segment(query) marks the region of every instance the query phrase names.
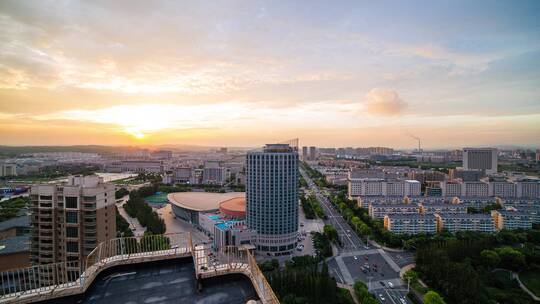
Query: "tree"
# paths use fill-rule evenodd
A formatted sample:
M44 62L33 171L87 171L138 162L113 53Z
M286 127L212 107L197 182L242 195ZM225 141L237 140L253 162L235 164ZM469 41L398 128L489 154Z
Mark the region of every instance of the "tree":
M482 264L485 266L489 268L496 268L499 264L501 260L499 256L496 251L490 250L484 250L481 252Z
M115 198L118 199L122 198L124 196L129 194L129 191L128 190L124 188L121 188L115 192Z
M446 304L442 297L437 293L433 291L429 291L424 295L423 300L424 304Z
M521 252L514 249L510 247L506 246L506 247L497 248L496 251L500 258L501 267L517 271L523 270L527 266L526 262L525 257Z
M332 226L330 225L325 225L323 229L324 233L328 238L331 241L337 243L339 242L339 238L337 230Z

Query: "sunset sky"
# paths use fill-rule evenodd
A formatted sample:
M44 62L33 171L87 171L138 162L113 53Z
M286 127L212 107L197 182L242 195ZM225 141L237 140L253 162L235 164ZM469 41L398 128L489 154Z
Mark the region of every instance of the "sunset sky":
M501 145L540 146L540 1L336 1L185 1L2 1L0 5L0 145L59 145L82 144L137 145L181 144L222 146L253 146L298 137L301 145L334 146L386 146L412 149L416 144L411 135L420 137L425 148Z

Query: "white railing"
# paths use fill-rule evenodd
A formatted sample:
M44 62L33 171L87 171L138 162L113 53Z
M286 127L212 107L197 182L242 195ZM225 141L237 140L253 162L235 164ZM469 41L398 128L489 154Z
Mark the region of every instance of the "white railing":
M278 304L279 301L262 272L261 272L255 259L249 250L241 249L235 246L225 246L216 251L204 246L196 246L192 248L197 278L201 279L209 277L235 273L241 273L247 276L251 281L256 291L260 298L262 303L274 304Z
M249 251L232 246L223 247L219 251L214 251L203 245L194 246L189 232L161 235L153 235L141 237L118 238L101 243L88 255L83 263L78 261L54 263L0 272L0 303L14 302L25 303L56 298L83 293L88 289L100 272L108 267L189 256L193 256L196 278L201 279L216 276L237 273L245 274L251 281L262 303L267 304L278 304L279 301L258 266L254 257Z
M185 256L191 255L190 241L191 237L189 233L176 233L164 235L151 235L137 238L133 237L112 239L99 244L87 257L84 262L75 261L46 264L0 272L0 303L20 301L31 298L41 300L75 294L84 292L91 284L100 271L111 266Z

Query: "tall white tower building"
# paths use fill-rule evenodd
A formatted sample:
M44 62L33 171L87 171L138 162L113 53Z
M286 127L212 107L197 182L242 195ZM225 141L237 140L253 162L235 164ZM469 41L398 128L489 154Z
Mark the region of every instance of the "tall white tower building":
M257 250L272 253L283 253L293 251L296 245L298 226L298 153L287 144L267 144L261 152L248 152L247 157L247 178L246 182L247 212L247 226L257 232Z
M495 148L463 148L463 168L466 170L471 170L476 169L485 170L486 175L487 174L497 173L498 160L497 149Z

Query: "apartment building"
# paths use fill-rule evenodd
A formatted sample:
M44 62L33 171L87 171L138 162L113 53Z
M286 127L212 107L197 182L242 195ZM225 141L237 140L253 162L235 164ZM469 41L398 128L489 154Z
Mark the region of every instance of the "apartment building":
M420 209L420 213L423 214L434 214L438 213L451 214L466 214L467 212L467 206L462 204L421 204L419 205Z
M370 203L368 207L368 212L370 217L374 219L381 219L385 217L385 215L415 215L420 213L420 206L417 204L390 204L392 205L384 204L378 204Z
M220 161L207 161L204 166L202 184L209 184L222 185L226 182L227 176L227 168L223 167Z
M489 197L512 198L540 198L540 181L520 181L516 182L503 180L487 182L483 182L479 181L475 182L463 182L459 180L454 181L449 181L441 182L440 185L442 193L442 196L451 197Z
M504 181L499 181L495 182L490 182L489 185L489 196L493 196L506 198L507 197L517 197L517 188L518 188L516 183Z
M459 200L460 202L468 207L476 208L477 209L481 209L487 206L488 205L493 204L498 202L497 198L493 197L460 197Z
M348 186L349 197L353 198L361 196L398 196L402 197L407 196L421 196L421 183L415 180L387 180L379 178L353 178L349 177Z
M461 196L468 197L488 197L489 195L489 187L488 183L482 182L464 182L461 189L462 191Z
M440 232L444 230L448 231L452 233L459 231L467 231L490 232L495 232L495 225L493 217L488 214L472 214L456 213L452 214L446 213L439 213L435 215L437 222L437 231Z
M15 176L17 175L17 168L16 164L4 163L0 163L0 177L4 177Z
M517 182L517 184L516 197L523 198L540 198L540 181L536 180L532 180L534 181L521 181Z
M520 211L506 210L493 210L490 215L493 217L495 226L497 230L508 229L508 230L519 229L532 229L532 218L530 213Z
M172 179L174 183L182 184L191 183L193 180L193 175L194 175L193 171L191 167L178 167L172 169Z
M446 181L440 183L441 190L442 194L442 196L447 197L460 197L462 192L462 183L457 181Z
M512 211L517 211L529 214L530 215L532 224L540 224L540 205L537 205L533 206L521 206L506 208Z
M30 193L31 205L31 259L33 264L42 264L83 260L100 243L116 237L115 204L115 184L103 182L103 178L93 175L88 176L70 176L67 182L56 184L39 184L32 186Z
M420 196L421 194L421 184L419 181L415 180L404 180L404 191L403 196Z
M409 215L389 214L384 216L384 227L389 231L396 234L406 234L413 235L423 233L429 234L433 234L437 232L437 221L434 215Z
M476 169L483 170L487 174L497 173L498 159L498 152L496 148L463 148L463 168L466 170L472 170Z

